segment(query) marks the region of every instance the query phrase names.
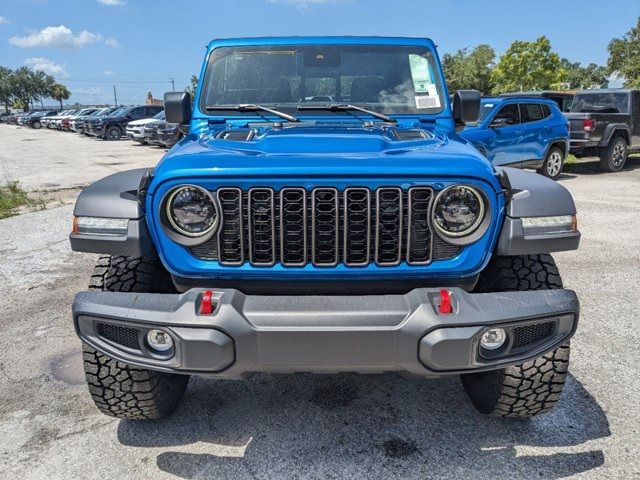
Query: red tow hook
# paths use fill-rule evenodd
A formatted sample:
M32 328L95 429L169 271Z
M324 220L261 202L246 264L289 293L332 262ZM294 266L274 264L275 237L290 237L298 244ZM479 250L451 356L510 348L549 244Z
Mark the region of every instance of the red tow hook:
M449 291L441 288L440 293L440 304L438 308L440 314L449 314L453 313L453 309L451 301L451 295Z
M210 290L207 290L202 293L202 296L200 310L200 315L210 315L214 313L214 303L212 298L214 293Z

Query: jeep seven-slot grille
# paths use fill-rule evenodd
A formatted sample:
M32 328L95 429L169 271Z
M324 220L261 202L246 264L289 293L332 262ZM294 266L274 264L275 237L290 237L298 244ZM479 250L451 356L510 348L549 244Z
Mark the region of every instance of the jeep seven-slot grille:
M385 187L375 190L359 187L348 188L342 191L332 187L320 187L313 190L292 187L276 191L269 188L254 188L244 191L237 188L221 188L217 192L223 220L218 234L201 245L191 248L192 254L204 260L219 261L222 265L237 266L247 264L268 267L279 263L287 267L302 266L309 264L319 267L334 267L341 263L351 267L366 266L372 263L381 266L396 266L404 261L410 265L428 265L432 260L451 258L459 253L460 247L448 244L432 233L429 214L434 195L431 187L416 187L406 190L395 187Z

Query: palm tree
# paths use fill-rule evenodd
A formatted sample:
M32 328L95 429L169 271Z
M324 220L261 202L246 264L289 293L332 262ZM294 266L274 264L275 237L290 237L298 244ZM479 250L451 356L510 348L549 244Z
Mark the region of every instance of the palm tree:
M52 87L50 97L60 102L60 107L62 110L63 106L62 100L68 100L71 94L68 89L64 85L55 83Z

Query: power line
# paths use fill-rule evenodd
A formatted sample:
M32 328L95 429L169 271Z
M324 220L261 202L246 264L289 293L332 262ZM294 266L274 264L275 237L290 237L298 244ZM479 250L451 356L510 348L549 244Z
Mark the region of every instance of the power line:
M63 82L76 82L99 83L107 83L111 84L115 83L144 84L154 83L155 84L163 84L170 83L174 84L175 80L172 78L168 78L169 82L166 80L122 80L110 79L106 80L94 79L64 79ZM191 80L183 82L188 84Z

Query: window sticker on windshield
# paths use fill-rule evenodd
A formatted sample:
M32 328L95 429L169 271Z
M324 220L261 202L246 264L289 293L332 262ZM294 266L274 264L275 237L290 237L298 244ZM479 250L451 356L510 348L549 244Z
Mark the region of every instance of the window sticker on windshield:
M440 101L437 90L430 72L428 59L424 58L423 56L411 54L409 58L414 90L416 107L417 109L440 108Z
M415 93L427 93L428 85L434 85L429 71L429 64L427 59L419 55L410 54L409 57L411 73L414 86Z
M428 95L416 95L415 97L416 109L420 109L439 108L440 106L439 98L437 96L433 97Z

